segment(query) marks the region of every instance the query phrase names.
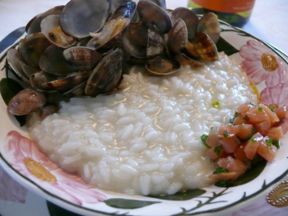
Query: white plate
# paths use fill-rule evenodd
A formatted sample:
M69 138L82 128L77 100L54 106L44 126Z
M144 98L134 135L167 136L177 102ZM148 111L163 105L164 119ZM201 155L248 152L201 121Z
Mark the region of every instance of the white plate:
M218 213L223 215L223 211L229 211L248 203L282 178L288 173L287 162L288 164L288 147L287 136L282 140L282 144L274 162L267 164L261 174L247 183L233 187L220 187L214 186L193 190L186 194L182 193L173 196L157 198L141 196L132 196L107 192L86 184L78 177L64 172L39 151L36 144L29 139L25 129L21 128L15 118L8 115L6 110L6 106L1 97L0 102L0 111L1 115L0 128L0 163L10 175L20 183L29 189L37 193L44 198L62 207L74 212L85 215L156 215L187 215L210 214L214 215ZM284 74L287 78L288 68L287 57L277 49L261 41L249 34L224 22L221 22L221 40L218 44L219 49L224 51L229 55L233 54L233 58L239 61L239 64L246 65L246 68L254 68L254 70L249 70L248 75L255 84L260 98L267 103L271 103L288 104L288 81L284 79L278 79ZM263 68L261 61L261 57L264 53L274 57L277 62L277 68L269 72ZM6 76L4 68L6 51L2 52L0 66L0 79ZM251 67L251 64L257 65L257 67Z

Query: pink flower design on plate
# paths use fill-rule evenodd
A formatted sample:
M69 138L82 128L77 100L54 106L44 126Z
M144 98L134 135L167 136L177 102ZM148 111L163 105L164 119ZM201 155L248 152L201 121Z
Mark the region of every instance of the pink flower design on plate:
M260 95L261 101L263 103L268 105L271 104L277 104L280 106L284 105L288 105L288 83L282 83L275 86L268 87L263 90Z
M16 131L10 131L7 136L8 140L7 146L7 152L5 152L6 157L9 162L15 169L28 178L50 193L58 196L66 200L74 203L79 205L83 205L83 203L97 203L106 199L105 195L101 193L91 186L87 184L79 177L65 172L59 168L56 164L51 161L41 152L39 150L36 144L31 140L23 136Z
M263 81L265 81L266 86L273 86L278 84L283 83L288 81L288 66L284 63L282 59L278 57L275 53L263 44L255 40L248 40L246 44L240 48L240 56L244 59L242 62L242 67L244 71L245 71L252 82L257 85Z

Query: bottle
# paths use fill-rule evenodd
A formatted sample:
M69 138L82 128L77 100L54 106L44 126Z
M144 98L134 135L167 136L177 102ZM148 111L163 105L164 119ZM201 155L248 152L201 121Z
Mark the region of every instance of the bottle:
M255 0L189 0L188 5L188 7L197 13L202 14L209 12L213 12L217 14L219 19L221 19L235 26L241 27L242 26L247 23L251 14L252 10L254 6Z

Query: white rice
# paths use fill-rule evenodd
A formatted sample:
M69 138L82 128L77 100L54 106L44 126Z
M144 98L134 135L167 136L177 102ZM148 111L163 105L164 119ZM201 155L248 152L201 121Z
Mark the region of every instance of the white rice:
M234 63L224 54L220 54L220 60L197 71L189 68L183 68L179 73L169 77L159 77L149 76L136 69L124 77L121 83L121 91L111 95L100 95L95 98L85 97L73 98L68 102L63 102L58 113L51 115L41 122L35 122L30 129L31 137L38 141L40 148L64 169L71 172L75 172L82 176L84 180L103 189L131 194L156 194L165 193L172 194L182 189L195 188L206 186L211 183L208 177L213 171L213 166L204 156L205 147L201 143L200 136L204 133L208 133L210 128L227 122L239 105L246 102L258 102L249 85L249 81L238 65ZM219 101L221 108L217 109L212 106L214 101Z

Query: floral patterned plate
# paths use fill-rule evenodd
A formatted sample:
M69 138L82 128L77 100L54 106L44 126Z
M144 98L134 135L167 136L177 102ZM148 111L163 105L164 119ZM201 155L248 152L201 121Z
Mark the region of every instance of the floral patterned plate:
M104 191L87 184L79 177L66 173L39 151L37 145L29 138L25 128L19 126L20 119L16 119L7 114L5 102L1 97L0 102L1 121L0 126L0 163L8 173L21 184L53 203L71 211L84 215L196 215L223 214L250 202L267 189L285 176L288 172L287 164L288 160L288 136L284 137L281 143L281 147L274 162L267 164L262 161L257 162L256 167L232 185L221 185L179 192L174 195L153 197L143 196L132 196ZM251 85L262 103L288 104L288 69L287 56L275 48L241 30L221 21L221 37L217 45L219 51L224 51L227 55L231 56L241 64L243 69L251 80ZM0 57L0 79L5 77L5 65L6 49ZM5 91L3 86L8 84L1 81L0 89L4 99L9 96L9 92ZM17 91L17 86L8 86L13 90ZM18 32L12 36L20 37Z

